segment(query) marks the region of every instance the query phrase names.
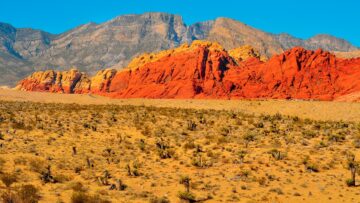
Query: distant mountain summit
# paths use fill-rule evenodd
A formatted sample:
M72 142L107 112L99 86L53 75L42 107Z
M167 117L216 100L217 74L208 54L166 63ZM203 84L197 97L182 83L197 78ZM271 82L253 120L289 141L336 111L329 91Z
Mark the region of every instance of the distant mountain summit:
M259 51L261 55L269 57L295 46L301 46L307 49L316 49L321 48L328 51L346 52L359 50L347 41L326 35L319 35L306 40L299 39L286 34L275 35L253 28L238 21L226 18L219 18L213 21L200 22L189 26L185 24L181 16L164 13L146 13L139 15L122 15L102 24L90 23L79 26L62 34L54 35L40 30L17 28L5 23L0 23L0 85L13 85L20 79L32 72L46 69L67 70L71 67L75 67L89 74L94 74L99 70L109 67L124 68L132 58L146 52L156 52L162 50L174 48L184 43L190 43L195 40L206 40L219 42L227 50L245 45L249 45Z

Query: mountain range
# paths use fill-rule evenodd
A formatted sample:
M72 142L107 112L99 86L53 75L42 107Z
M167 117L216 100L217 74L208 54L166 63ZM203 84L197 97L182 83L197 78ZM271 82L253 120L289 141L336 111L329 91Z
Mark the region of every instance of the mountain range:
M320 48L332 52L346 52L358 53L359 48L342 39L327 35L318 35L305 40L294 37L288 34L273 34L262 31L235 20L226 18L219 18L186 26L181 16L164 13L146 13L139 15L122 15L102 24L91 23L85 24L60 34L53 34L40 30L25 28L17 28L5 23L0 23L0 85L14 86L18 80L35 71L50 69L57 70L67 70L74 67L93 76L98 71L105 68L121 69L127 66L132 58L146 52L155 52L175 48L185 43L190 43L196 40L216 41L228 50L245 45L250 45L260 52L260 54L268 58L296 46L300 46L310 50L314 50Z

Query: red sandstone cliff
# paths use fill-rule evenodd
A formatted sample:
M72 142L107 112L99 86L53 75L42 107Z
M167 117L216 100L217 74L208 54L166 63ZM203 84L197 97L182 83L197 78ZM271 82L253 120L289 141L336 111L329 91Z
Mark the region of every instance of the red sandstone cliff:
M48 71L34 74L19 83L18 88L29 91L43 91L73 93L91 92L117 98L208 98L213 99L264 98L333 100L360 91L360 58L354 59L340 59L329 53L321 50L311 51L298 47L289 50L279 55L274 56L266 62L262 62L259 55L247 48L245 53L238 53L240 49L228 52L216 43L196 41L191 45L184 45L179 48L165 51L155 54L146 54L135 58L129 67L121 71L109 70L100 71L94 78L90 79L84 74L72 71L70 75Z

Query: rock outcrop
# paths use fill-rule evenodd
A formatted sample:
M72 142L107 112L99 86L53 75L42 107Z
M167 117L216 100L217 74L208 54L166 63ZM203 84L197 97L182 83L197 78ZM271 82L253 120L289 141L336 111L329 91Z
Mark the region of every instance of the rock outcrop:
M61 75L61 83L57 83L59 74L51 71L36 73L20 82L19 89L31 91L45 91L56 92L57 88L62 92L78 93L90 92L116 98L183 98L228 99L255 98L299 99L334 100L338 98L360 92L360 58L354 59L341 59L330 53L320 49L315 51L305 49L300 47L296 47L273 57L265 62L260 60L260 55L254 50L244 47L228 52L217 43L196 41L190 45L183 45L179 48L160 52L155 54L148 54L135 58L128 68L118 71L110 69L101 71L90 80L83 74L77 77L73 70L72 78ZM238 50L248 50L243 52Z
M109 91L109 89L111 82L117 71L114 69L106 69L98 72L95 76L91 78L91 92L96 93L105 93Z
M335 55L340 58L347 58L351 59L352 58L356 58L360 57L360 50L356 51L346 52L334 52Z
M91 81L85 73L82 73L75 69L72 69L68 71L57 72L52 70L36 72L31 75L20 82L16 88L16 89L26 91L54 92L55 93L86 93L90 91L90 87Z
M259 59L262 61L266 61L268 57L260 55L260 53L252 47L249 45L245 45L231 50L229 50L229 55L235 59L238 62L244 61L249 59L250 58L254 57Z

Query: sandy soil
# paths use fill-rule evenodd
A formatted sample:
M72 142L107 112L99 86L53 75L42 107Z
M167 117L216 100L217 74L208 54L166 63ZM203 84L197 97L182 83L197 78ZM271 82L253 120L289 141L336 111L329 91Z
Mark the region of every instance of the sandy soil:
M301 118L307 118L316 120L351 121L360 121L360 103L343 102L303 101L271 100L183 100L161 99L112 99L96 95L83 95L59 94L36 92L26 92L4 89L0 89L0 100L17 101L26 101L52 103L65 103L88 104L107 104L130 105L140 105L162 107L173 107L180 108L203 109L226 110L241 111L247 113L253 113L258 115L263 114L274 114L279 113L284 115L297 116Z

